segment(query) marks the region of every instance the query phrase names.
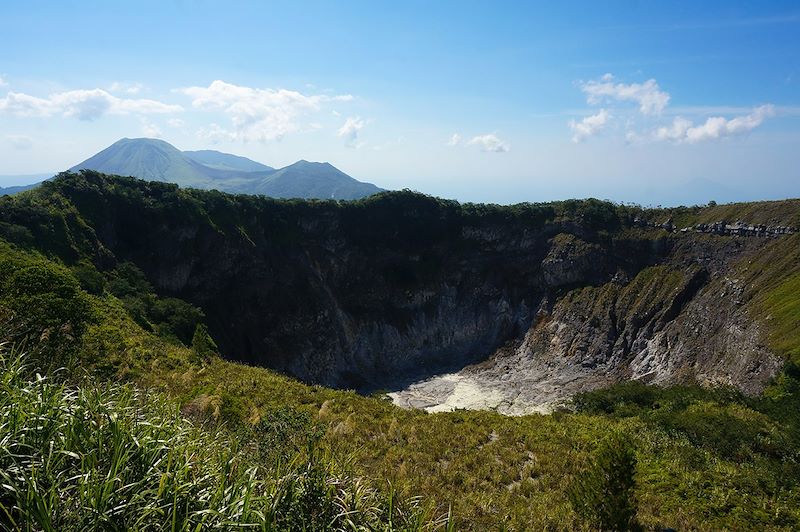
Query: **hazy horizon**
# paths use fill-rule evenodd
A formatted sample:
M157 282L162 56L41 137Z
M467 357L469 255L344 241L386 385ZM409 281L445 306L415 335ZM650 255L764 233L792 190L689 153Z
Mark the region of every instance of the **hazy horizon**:
M777 200L790 198L793 196L779 196L743 197L739 191L733 190L711 180L698 179L687 181L683 187L665 188L658 188L657 184L646 184L638 190L621 190L614 196L603 196L589 193L586 189L582 190L575 189L573 194L559 195L548 195L546 190L530 198L518 198L507 201L490 199L497 196L497 192L487 188L474 194L458 197L444 189L440 193L415 189L420 192L448 199L453 199L463 202L508 204L527 202L542 202L569 199L596 198L619 203L634 203L646 206L669 206L705 204L712 200L720 203L746 201ZM31 184L50 177L69 168L25 175L0 175L0 187L9 187ZM641 201L642 197L655 197L658 201ZM707 198L703 200L691 199L703 197L704 192ZM257 161L267 165L266 161Z
M296 5L233 2L53 3L46 18L20 1L4 4L0 28L0 187L27 183L2 176L23 176L67 169L123 137L157 137L183 150L215 149L281 168L300 159L328 162L355 178L389 189L407 188L462 201L505 203L587 197L652 205L694 204L798 197L800 156L800 10L792 2L771 2L768 6L729 2L636 4L617 2L600 6L565 3L551 5L406 2L385 7L357 1L334 6L320 1ZM76 26L88 31L75 39Z

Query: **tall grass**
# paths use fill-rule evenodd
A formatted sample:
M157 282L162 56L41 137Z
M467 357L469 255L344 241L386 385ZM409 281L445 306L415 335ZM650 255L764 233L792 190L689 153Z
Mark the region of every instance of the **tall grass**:
M248 451L251 447L222 427L199 427L186 420L164 396L117 385L92 385L73 387L33 372L22 355L0 345L0 530L47 531L92 530L160 530L183 531L247 529L258 530L428 530L447 526L444 520L435 520L417 499L399 501L395 492L381 493L362 480L347 474L335 460L318 452L312 445L283 461L266 465L257 463Z

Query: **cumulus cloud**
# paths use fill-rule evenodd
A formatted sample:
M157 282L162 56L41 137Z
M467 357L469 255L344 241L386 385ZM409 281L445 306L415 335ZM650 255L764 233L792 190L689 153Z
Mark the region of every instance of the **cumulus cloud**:
M129 99L117 97L100 88L87 90L83 89L50 94L46 99L22 93L9 92L5 98L0 98L0 111L22 117L48 117L60 115L66 117L74 117L80 120L92 121L106 114L150 114L179 112L183 110L181 106L166 104L152 99Z
M31 137L24 135L19 135L11 134L4 137L5 142L11 145L14 149L21 150L25 150L30 149L33 145L33 140Z
M358 136L360 131L366 126L366 122L359 117L348 117L343 125L339 129L337 132L337 136L345 139L346 144L348 147L359 148L364 144L358 142Z
M652 131L635 131L636 121L631 118L626 125L625 141L634 144L651 141L666 141L678 144L691 144L746 133L758 127L768 118L776 114L775 106L767 104L753 109L748 114L746 109L717 106L701 108L681 108L684 113L699 115L715 113L724 114L747 113L731 118L720 116L712 116L699 123L682 116L677 116L668 123L664 123ZM588 103L594 105L607 101L629 101L637 103L639 111L642 115L660 115L670 102L670 95L661 89L653 78L643 83L626 84L619 82L610 74L606 74L599 79L580 83L581 90L586 94ZM604 127L611 116L602 108L599 113L585 118L580 122L570 121L569 125L573 132L573 142L578 142L596 133Z
M475 145L480 147L482 151L499 153L508 152L510 149L509 145L494 134L486 134L473 137L467 144L470 145Z
M288 134L299 130L298 120L302 115L320 110L325 103L347 101L353 100L351 95L306 95L299 92L282 89L257 88L235 85L216 79L207 87L190 87L177 90L192 99L192 106L197 109L224 112L230 119L233 127L231 131L217 126L214 135L223 134L229 138L247 141L267 141L278 140Z
M578 143L589 137L594 135L604 128L612 115L607 110L601 109L598 113L584 118L579 123L572 119L569 123L569 127L573 132L572 142Z
M693 125L692 121L689 120L682 117L676 117L670 125L666 126L662 126L657 129L654 135L656 140L661 140L680 141L685 139L686 133Z
M580 83L581 89L587 96L587 103L596 105L608 100L631 101L638 103L640 112L646 115L659 114L665 109L670 100L670 94L661 90L655 79L650 79L642 83L636 83L628 84L615 82L613 74L606 74L599 79Z
M695 126L693 122L681 117L676 117L669 126L662 126L655 131L654 138L658 140L665 140L680 143L693 143L746 133L761 125L765 119L775 115L774 105L763 105L754 109L751 113L730 119L718 116L709 118L703 123Z
M456 133L454 133L450 138L447 143L448 146L456 146L461 142L462 138L460 134Z

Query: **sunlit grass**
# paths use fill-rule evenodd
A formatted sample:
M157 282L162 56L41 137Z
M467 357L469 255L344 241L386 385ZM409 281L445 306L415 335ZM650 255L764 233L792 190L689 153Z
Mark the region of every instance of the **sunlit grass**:
M200 427L183 418L170 400L159 393L146 393L128 386L108 385L72 387L33 372L25 365L26 358L2 348L0 355L0 528L6 530L207 530L211 529L300 530L426 530L446 527L446 519L434 520L415 498L402 500L392 488L382 493L363 480L347 473L333 457L314 448L314 441L267 463L253 460L253 441L213 426Z

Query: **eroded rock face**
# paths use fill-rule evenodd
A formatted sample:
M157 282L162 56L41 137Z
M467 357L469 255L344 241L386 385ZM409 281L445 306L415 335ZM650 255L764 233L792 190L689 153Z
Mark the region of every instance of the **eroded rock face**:
M544 282L547 287L554 288L571 285L582 284L596 275L599 266L605 262L606 255L600 246L586 242L572 234L562 233L557 235L549 242L550 246L548 253L542 262L541 268Z
M724 236L695 240L692 235L673 235L667 240L602 240L575 227L551 225L535 231L465 226L457 238L408 247L391 241L354 243L338 218L331 217L322 225L306 222L301 240L277 246L261 235L248 235L254 246L241 247L237 241L211 235L208 248L187 263L180 254L172 263L161 258L151 266L157 285L202 305L226 355L287 372L305 381L363 390L394 389L396 403L431 408L492 408L514 414L545 410L577 393L632 378L658 384L695 381L705 384L730 384L756 394L779 369L782 361L767 350L762 332L743 307L733 264L767 244L763 239L738 240Z
M201 258L191 262L194 272L184 277L181 259L144 263L157 285L203 306L220 347L231 357L281 370L309 382L367 390L393 387L426 375L455 370L487 358L499 346L525 333L533 321L533 312L548 292L566 285L607 282L619 271L629 270L632 275L655 257L646 243L623 243L619 252L588 243L571 234L559 233L560 228L548 227L538 231L505 231L505 238L499 238L500 229L466 227L459 240L426 244L414 249L395 249L392 240L360 246L347 238L337 219L331 219L324 229L311 228L319 239L278 247L254 237L255 248L231 248L235 243L211 235ZM558 257L558 266L543 266L543 257ZM633 260L624 250L647 248ZM185 277L187 284L176 286L174 281Z
M464 368L459 372L419 381L391 395L397 405L437 410L457 408L490 408L512 415L549 410L579 392L591 390L628 379L635 379L654 384L697 382L706 385L731 385L751 395L760 392L782 367L782 359L767 349L764 332L747 310L748 294L732 265L760 248L758 244L714 240L703 243L679 241L661 265L644 269L630 281L576 289L552 300L544 300L536 312L537 318L521 340L502 347L487 361Z

